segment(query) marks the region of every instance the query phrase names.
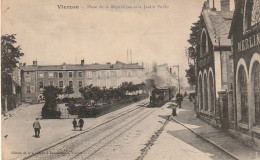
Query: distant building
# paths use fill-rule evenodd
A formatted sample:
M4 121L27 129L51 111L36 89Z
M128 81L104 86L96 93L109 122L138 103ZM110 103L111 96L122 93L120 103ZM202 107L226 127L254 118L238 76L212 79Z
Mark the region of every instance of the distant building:
M173 86L177 87L177 82L175 78L171 72L171 68L169 67L167 63L160 65L157 66L157 76L161 77L164 83L165 84L161 84L165 87L166 86Z
M114 64L109 63L103 64L84 64L84 60L82 59L81 64L77 65L66 64L58 65L38 66L36 61L33 62L33 65L26 65L22 67L23 73L22 85L22 89L23 101L35 103L43 98L42 94L45 86L53 85L63 89L67 86L71 86L75 92L69 96L71 97L80 97L79 88L87 86L92 84L95 86L110 88L111 87L117 87L124 82L132 82L136 84L144 82L145 80L144 68L136 63L130 64L126 64L118 61Z
M234 84L232 92L233 94L233 104L229 105L229 110L228 114L229 118L230 133L233 133L237 138L241 140L248 145L253 147L260 148L260 63L260 0L235 0L235 10L229 36L232 42L232 46L233 52L232 56L234 63L234 81L230 82Z
M216 126L222 127L226 128L227 124L228 124L227 105L223 105L224 93L230 88L229 79L232 79L232 61L230 60L231 50L231 42L228 38L228 35L231 24L233 12L229 11L229 0L221 0L221 11L217 11L213 8L209 8L209 1L205 2L201 13L200 26L200 33L198 38L197 45L196 49L198 56L196 60L197 91L199 115L201 118ZM227 103L227 97L224 102Z

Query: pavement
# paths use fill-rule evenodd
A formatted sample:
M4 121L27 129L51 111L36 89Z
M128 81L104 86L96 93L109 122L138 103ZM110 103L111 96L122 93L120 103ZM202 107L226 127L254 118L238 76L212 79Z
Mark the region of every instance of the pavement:
M22 104L15 108L9 111L4 113L5 114L1 114L1 118L2 120L6 120L7 119L21 110L25 107L26 107L31 104L27 103L22 103Z
M35 118L40 117L42 108L44 104L35 104L22 107L19 110L15 111L13 115L2 121L1 126L2 124L2 155L3 159L15 159L26 156L24 154L30 152L30 153L39 151L55 144L82 133L83 132L107 122L125 113L134 108L136 105L144 103L149 101L149 99L146 99L139 102L131 104L130 105L120 109L97 118L84 118L85 123L82 132L78 130L76 131L73 130L72 121L74 119L41 119L40 121L42 129L41 128L40 138L34 138L34 131L32 125L35 120Z
M204 121L194 116L195 114L192 103L188 99L184 99L182 104L182 108L177 108L177 116L171 117L171 118L168 124L164 129L160 136L153 145L148 152L144 159L179 159L187 159L190 150L194 159L202 160L203 159L214 159L214 155L211 155L210 151L208 151L204 148L197 142L192 143L188 138L192 135L187 136L187 130L191 132L204 141L211 144L220 150L224 152L234 159L245 160L256 160L260 159L260 153L251 148L248 147L232 137L227 133L223 131L213 127ZM182 152L176 152L181 148L187 151L186 154L177 155ZM190 148L182 146L183 141L186 144L191 144ZM202 154L202 152L208 152L209 155ZM159 156L158 151L162 151ZM169 113L171 112L171 108L169 108ZM178 145L178 147L175 146Z

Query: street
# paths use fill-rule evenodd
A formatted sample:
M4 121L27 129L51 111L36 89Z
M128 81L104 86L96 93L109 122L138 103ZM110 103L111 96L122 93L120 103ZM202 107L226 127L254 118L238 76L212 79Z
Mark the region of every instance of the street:
M133 105L122 114L116 116L112 119L91 127L81 132L79 131L72 131L66 125L60 127L60 130L64 132L64 128L69 130L68 132L76 133L75 137L65 139L58 143L44 145L49 147L46 147L42 150L38 150L28 147L32 150L27 150L27 154L22 155L18 158L31 159L103 159L186 159L184 160L191 159L211 159L215 160L220 159L234 159L227 154L211 144L197 137L191 132L179 124L169 119L172 109L168 106L173 102L169 102L160 108L151 108L147 107L147 102L143 102L141 103ZM31 136L28 137L28 141L35 141L36 147L42 139L46 139L43 134L39 140ZM49 133L55 137L57 142L60 140L57 135L55 128L52 129L54 133ZM91 125L91 120L85 119L86 125ZM68 123L68 120L59 120L64 122ZM51 132L49 127L45 126L46 129ZM177 109L180 111L184 109ZM43 123L45 120L41 120ZM103 116L96 119L102 118ZM115 112L120 112L119 110Z

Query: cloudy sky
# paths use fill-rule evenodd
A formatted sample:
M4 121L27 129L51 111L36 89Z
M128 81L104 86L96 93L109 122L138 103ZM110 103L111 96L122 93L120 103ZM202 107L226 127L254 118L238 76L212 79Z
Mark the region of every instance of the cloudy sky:
M132 61L148 63L155 61L159 64L166 63L170 65L181 65L181 72L184 76L184 68L187 68L187 59L185 53L185 46L190 46L187 42L190 31L189 29L192 23L197 21L201 11L204 0L107 0L2 0L2 34L17 34L17 41L25 54L21 61L30 64L37 59L39 65L60 64L64 62L73 64L78 63L84 58L86 63L102 63L120 61L127 62L127 49L132 49ZM112 9L110 5L138 6L138 9ZM66 5L79 6L79 9L58 9L58 5ZM152 5L156 8L148 9L144 9L144 5ZM89 4L98 8L88 8ZM216 0L216 6L219 6L219 0ZM163 6L167 8L159 8L158 5ZM104 8L99 8L100 4Z

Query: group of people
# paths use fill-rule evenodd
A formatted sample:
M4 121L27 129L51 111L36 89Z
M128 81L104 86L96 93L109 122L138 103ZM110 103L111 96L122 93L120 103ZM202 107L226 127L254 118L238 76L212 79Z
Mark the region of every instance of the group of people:
M73 122L72 122L74 130L75 131L78 126L80 129L81 132L84 124L84 120L83 119L79 119L78 123L75 118L74 118Z
M37 117L33 124L33 126L35 133L35 138L40 138L40 134L41 126L39 121L39 117L38 119ZM74 118L73 122L72 122L74 130L75 131L78 126L80 129L81 132L84 124L84 120L83 119L79 119L78 123L75 118Z

